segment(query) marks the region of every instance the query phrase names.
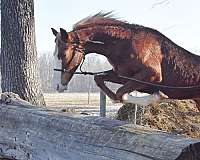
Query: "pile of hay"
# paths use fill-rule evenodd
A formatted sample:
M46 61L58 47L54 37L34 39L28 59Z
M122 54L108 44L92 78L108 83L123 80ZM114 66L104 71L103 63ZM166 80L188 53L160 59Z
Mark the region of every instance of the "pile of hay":
M196 107L196 105L194 101L190 100L182 100L184 101L172 100L174 101L166 102L162 102L158 104L150 105L146 107L142 111L142 107L138 107L137 110L137 124L146 125L147 125L152 128L161 130L166 131L172 133L184 135L188 137L196 138L200 138L200 113ZM134 120L134 116L135 108L133 104L126 104L121 107L118 112L117 119L122 120L127 120L131 122L135 121Z

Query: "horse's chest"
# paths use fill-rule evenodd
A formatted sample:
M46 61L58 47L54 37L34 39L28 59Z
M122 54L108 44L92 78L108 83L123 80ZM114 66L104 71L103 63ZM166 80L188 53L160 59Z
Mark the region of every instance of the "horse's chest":
M113 61L108 59L109 62L112 66L114 71L122 75L126 75L132 73L137 72L138 68L138 65L132 61L121 60L119 61Z

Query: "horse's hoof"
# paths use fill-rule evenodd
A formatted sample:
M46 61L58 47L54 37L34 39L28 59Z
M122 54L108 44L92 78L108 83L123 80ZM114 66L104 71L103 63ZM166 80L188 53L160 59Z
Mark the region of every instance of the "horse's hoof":
M169 97L162 92L160 90L158 93L160 97L161 101L163 99L168 99Z
M128 99L129 94L127 93L123 95L122 98L123 101L127 101Z

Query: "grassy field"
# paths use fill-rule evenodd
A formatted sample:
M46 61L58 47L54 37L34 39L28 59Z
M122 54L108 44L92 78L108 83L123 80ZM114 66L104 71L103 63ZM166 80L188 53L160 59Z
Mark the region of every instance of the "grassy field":
M95 105L99 106L100 100L100 93L90 93L90 97L88 94L89 93L45 93L44 95L47 106L62 105ZM113 105L112 101L107 97L106 100L106 104L109 105Z
M45 93L44 95L46 103L48 108L51 109L59 111L69 112L76 113L83 113L91 115L99 115L100 97L100 93L90 93L90 95L88 98L88 93ZM113 104L111 100L107 97L106 100L106 115L110 117L113 117L117 112L122 105L123 104Z

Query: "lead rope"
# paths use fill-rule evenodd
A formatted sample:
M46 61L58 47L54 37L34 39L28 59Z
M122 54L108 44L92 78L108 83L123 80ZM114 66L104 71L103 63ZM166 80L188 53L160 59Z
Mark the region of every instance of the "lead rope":
M80 72L84 74L85 76L84 72L85 73L87 72L82 71L82 67L85 60L85 56L84 54L83 59L80 66Z
M80 72L75 72L75 74L79 74L88 75L97 75L107 73L105 72L110 71L108 70L99 72L87 72L82 70L82 67L85 60L85 54L84 56L80 66Z
M193 86L189 86L183 87L185 86L180 87L172 86L168 86L160 84L154 84L150 82L148 82L142 81L137 79L124 76L117 75L121 78L128 80L134 81L141 84L144 84L157 87L161 88L174 89L184 89L182 90L191 89L200 89L200 85ZM111 70L109 70L98 72L88 72L82 71L82 67L84 60L83 60L80 67L80 72L75 72L74 74L92 75L96 75L103 74L109 71ZM55 71L68 72L69 72L68 70L58 69L54 69Z
M134 78L133 78L119 75L117 75L121 78L137 82L137 83L149 85L162 88L173 89L200 89L200 85L183 87L169 86L164 85L160 84L154 84L150 82L147 82L139 80ZM110 70L98 72L87 72L82 70L82 67L85 60L85 53L83 49L76 48L76 50L83 53L83 61L81 63L80 68L80 72L75 72L74 74L92 75L96 75L103 74L109 71L110 71ZM65 70L61 69L53 69L56 71L66 72L70 72L70 71L63 69Z

